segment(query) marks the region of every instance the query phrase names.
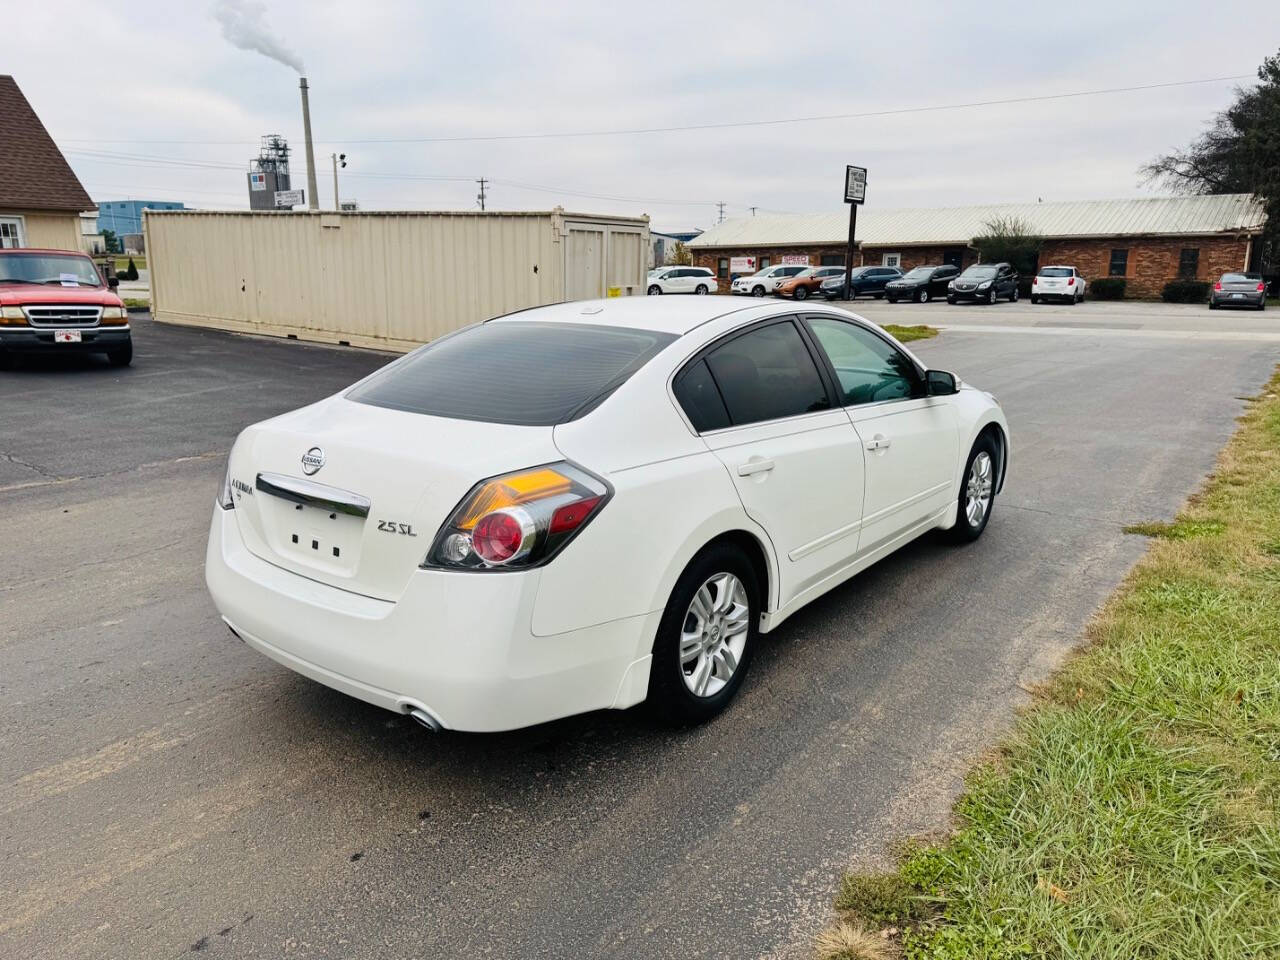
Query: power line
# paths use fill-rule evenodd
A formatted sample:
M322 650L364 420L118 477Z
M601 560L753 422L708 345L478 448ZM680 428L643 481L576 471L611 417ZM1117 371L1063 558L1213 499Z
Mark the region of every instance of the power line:
M838 114L670 126L575 131L411 138L352 138L319 142L339 144L465 143L526 140L624 136L826 122L1004 105L1041 102L1251 79L1252 75L1246 74L1048 94ZM88 138L61 138L61 142L74 143L246 144L257 141L229 140L159 140Z

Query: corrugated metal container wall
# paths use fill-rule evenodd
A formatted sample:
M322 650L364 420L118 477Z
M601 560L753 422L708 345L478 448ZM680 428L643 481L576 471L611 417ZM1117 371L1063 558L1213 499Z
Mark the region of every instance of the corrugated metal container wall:
M623 295L644 293L648 220L567 214L558 210L547 213L362 213L149 211L145 217L154 316L159 320L247 332L394 349L409 349L466 325L520 309L564 300L606 296L605 282ZM590 250L585 256L573 254L585 240Z

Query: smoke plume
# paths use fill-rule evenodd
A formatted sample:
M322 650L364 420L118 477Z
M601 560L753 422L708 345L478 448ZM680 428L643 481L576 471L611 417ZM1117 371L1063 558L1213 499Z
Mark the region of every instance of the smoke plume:
M257 52L294 69L300 74L305 73L301 58L274 37L265 22L265 4L257 0L215 0L212 9L213 16L220 23L224 38L238 48Z

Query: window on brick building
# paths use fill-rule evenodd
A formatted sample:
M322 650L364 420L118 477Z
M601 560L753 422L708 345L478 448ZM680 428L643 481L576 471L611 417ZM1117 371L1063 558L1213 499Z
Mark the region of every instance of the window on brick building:
M767 269L771 264L771 258L766 256L759 259L759 269L762 270Z
M1126 276L1127 270L1128 248L1124 249L1112 249L1110 257L1109 272L1109 276L1121 277Z
M725 257L719 257L717 265L717 277L723 279L728 277L729 271L729 258Z
M1193 279L1198 275L1199 248L1183 248L1180 253L1178 274L1180 278L1188 278Z
M820 258L820 266L843 266L845 261L844 255L840 254L823 254Z
M882 266L886 267L901 268L901 254L896 252L892 253L884 253L882 256Z

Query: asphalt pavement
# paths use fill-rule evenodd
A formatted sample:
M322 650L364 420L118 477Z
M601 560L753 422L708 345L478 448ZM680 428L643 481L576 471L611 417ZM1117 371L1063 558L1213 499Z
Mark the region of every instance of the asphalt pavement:
M714 723L684 733L652 729L640 714L601 712L506 735L435 734L294 675L235 641L216 617L203 585L203 558L212 503L229 444L243 425L322 397L387 361L385 355L136 322L135 366L117 371L96 360L44 360L0 377L0 957L234 957L803 957L846 865L880 863L892 838L942 827L966 766L1006 728L1026 693L1078 640L1086 620L1145 549L1124 524L1170 517L1210 468L1244 404L1280 361L1280 344L1254 317L1170 311L1091 304L1014 317L1027 308L857 305L875 320L953 324L937 339L911 345L921 357L999 395L1013 428L1010 477L982 540L960 549L928 536L826 596L765 637L737 703Z

